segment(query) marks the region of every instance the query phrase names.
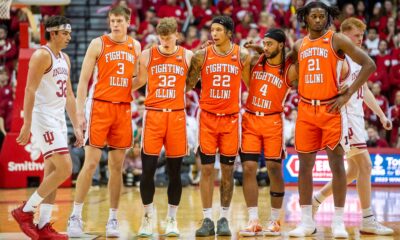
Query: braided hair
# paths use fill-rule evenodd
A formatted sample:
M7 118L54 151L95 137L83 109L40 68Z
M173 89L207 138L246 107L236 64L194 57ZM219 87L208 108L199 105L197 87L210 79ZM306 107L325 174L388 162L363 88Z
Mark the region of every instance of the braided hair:
M307 2L304 6L298 9L297 10L297 20L300 22L304 22L306 27L307 28L308 28L308 24L306 20L306 18L310 12L312 8L321 8L325 10L327 12L328 16L327 24L326 24L325 28L327 28L332 24L334 19L338 17L340 14L339 8L335 7L331 7L329 3L323 0L312 0Z

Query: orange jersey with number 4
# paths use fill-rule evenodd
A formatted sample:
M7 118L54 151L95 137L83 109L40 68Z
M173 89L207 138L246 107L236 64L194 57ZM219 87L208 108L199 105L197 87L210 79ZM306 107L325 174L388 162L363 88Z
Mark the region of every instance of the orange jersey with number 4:
M329 30L322 36L316 39L310 39L309 36L304 37L298 53L299 65L299 81L298 90L300 95L308 99L319 100L327 100L335 97L338 93L340 78L344 57L338 56L334 49L333 50L332 40L334 33L333 31Z
M100 37L102 44L102 50L97 60L96 67L93 76L93 84L89 95L95 99L111 102L131 102L132 100L131 91L132 81L135 71L137 59L137 54L135 51L135 41L129 36L125 42L114 42L107 34Z
M264 69L262 64L263 54L259 59L257 63L253 68L251 72L250 86L249 91L249 95L246 104L246 109L253 112L272 113L283 112L283 106L290 87L290 81L288 78L288 71L291 64L290 60L286 60L284 72L282 75L280 73L281 65L271 65L266 62Z
M232 50L224 56L217 53L212 46L207 47L203 66L201 72L201 88L200 108L206 111L217 114L230 114L239 112L240 106L240 92L242 72L243 66L240 60L240 47L234 43Z
M186 49L182 47L178 47L175 53L168 55L161 53L157 47L152 47L150 50L150 60L147 68L148 78L146 92L145 106L148 107L160 109L185 109L185 87L188 68L186 61Z

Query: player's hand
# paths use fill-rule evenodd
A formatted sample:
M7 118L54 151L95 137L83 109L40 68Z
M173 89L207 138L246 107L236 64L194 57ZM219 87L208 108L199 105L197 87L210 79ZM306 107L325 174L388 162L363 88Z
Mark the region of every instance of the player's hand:
M30 138L30 134L31 126L30 124L26 124L24 123L22 127L19 135L16 140L19 145L25 145L29 142Z
M75 128L74 129L74 133L76 138L76 142L74 144L75 147L82 147L84 144L84 137L82 129L79 127Z
M212 45L215 43L211 40L207 40L207 41L203 43L200 47L202 49L207 48L207 47Z
M392 130L392 121L385 116L381 118L380 117L380 121L385 130Z
M260 45L256 44L251 40L248 41L247 40L243 46L248 49L251 49L255 51L259 54L260 54L260 55L264 53L264 50Z
M334 104L331 104L328 110L329 113L339 113L342 107L348 102L351 97L351 95L349 91L349 87L346 85L339 90L338 95L338 96L333 103Z
M85 115L84 113L79 113L78 111L77 116L77 118L79 127L81 130L82 131L86 131L87 124L86 120Z

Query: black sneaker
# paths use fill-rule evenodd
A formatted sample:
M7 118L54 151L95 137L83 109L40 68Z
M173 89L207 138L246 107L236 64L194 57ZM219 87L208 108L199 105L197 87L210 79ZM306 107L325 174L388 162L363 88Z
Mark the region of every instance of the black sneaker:
M196 236L199 237L203 237L215 235L214 224L214 223L211 219L207 218L204 218L202 224L200 228L196 230Z

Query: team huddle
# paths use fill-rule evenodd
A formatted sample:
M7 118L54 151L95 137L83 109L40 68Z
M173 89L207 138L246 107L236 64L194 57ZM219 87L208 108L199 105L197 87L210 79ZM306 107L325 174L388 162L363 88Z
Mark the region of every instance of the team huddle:
M301 212L301 222L287 234L292 237L305 237L316 233L315 215L324 199L333 193L335 210L331 225L333 238L348 238L343 218L347 184L356 179L363 214L361 232L382 235L391 235L394 231L377 222L371 210L371 163L362 134L364 130L362 103L365 102L379 117L385 129L391 129L391 124L382 111L365 83L376 67L373 60L360 48L366 25L353 17L342 22L340 34L328 29L338 12L323 1L309 1L304 7L297 9L297 18L308 28L308 35L296 42L290 53L285 52L286 34L280 29L269 29L263 39L263 47L248 41L243 49L231 41L234 28L233 20L226 16L213 17L210 31L213 42L194 53L177 45L178 25L174 18L161 18L156 28L160 44L142 51L140 43L127 35L131 10L120 6L110 9L108 16L111 32L91 41L83 61L76 100L69 80L70 64L68 56L60 50L67 47L72 29L68 18L60 16L50 17L45 24L47 44L38 49L31 57L24 103L24 123L17 141L21 146L29 142L31 136L40 142L45 161L44 180L28 201L11 212L22 231L33 239L65 239L84 236L82 215L83 203L91 185L92 178L101 156L101 147L109 147L108 165L110 173L108 187L110 199L109 217L106 227L106 237L120 237L117 213L122 183L122 167L125 151L133 145L131 110L132 93L146 84L145 109L141 142L142 175L140 182L140 193L145 213L137 235L141 237L152 237L155 212L153 202L155 190L154 178L158 158L163 147L167 158L168 186L168 207L165 236L180 236L176 215L182 193L180 170L183 157L187 155L188 145L186 129L185 92L192 90L201 81L200 107L198 114L198 152L202 163L200 189L204 220L194 234L198 237L232 235L229 224L229 209L233 192L233 164L239 155L243 168L243 191L249 218L248 225L238 232L240 236L281 235L280 217L285 190L282 172L282 162L286 155L283 133L283 106L290 88L297 88L300 97L295 133L295 147L300 159L299 189ZM68 222L67 235L56 232L50 223L51 214L58 186L71 175L72 165L68 149L65 109L73 125L77 146L85 147L85 161L77 180L73 210ZM271 213L266 225L262 226L258 212L258 189L256 177L259 157L263 151L270 179ZM318 150L326 150L333 176L332 180L313 196L313 168ZM221 164L220 215L215 227L212 209L214 182L214 165L217 155ZM250 94L241 112L240 100L242 79ZM39 223L33 224L34 213L39 204ZM346 153L349 168L345 171L343 158ZM45 141L48 134L53 135L54 142ZM250 56L249 49L258 53ZM92 76L93 84L88 88Z

